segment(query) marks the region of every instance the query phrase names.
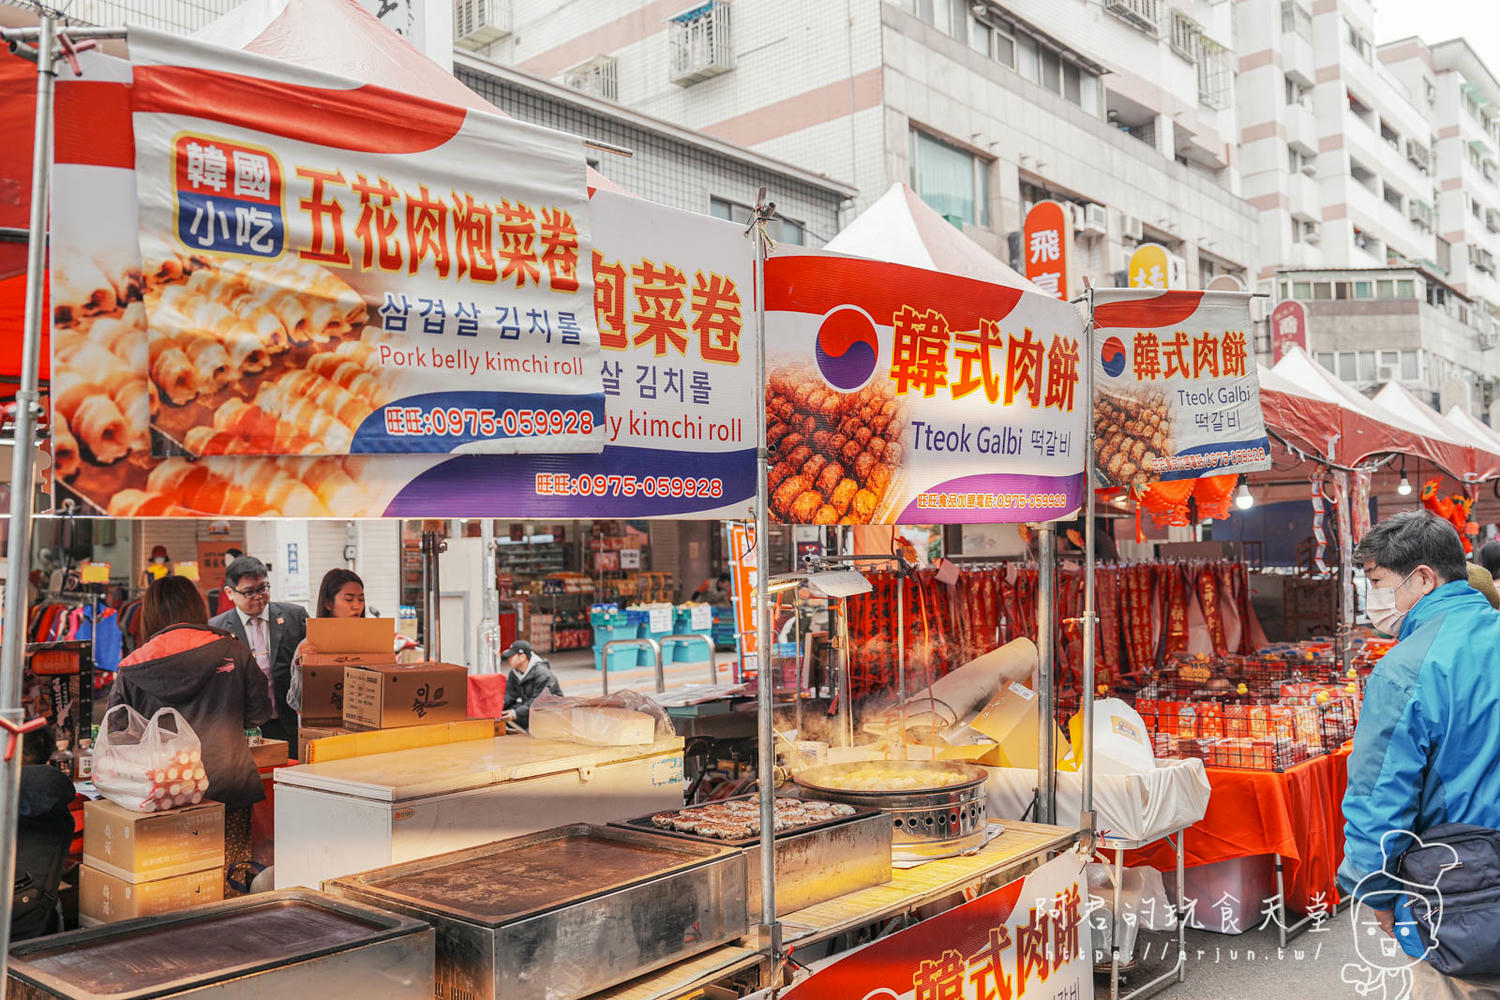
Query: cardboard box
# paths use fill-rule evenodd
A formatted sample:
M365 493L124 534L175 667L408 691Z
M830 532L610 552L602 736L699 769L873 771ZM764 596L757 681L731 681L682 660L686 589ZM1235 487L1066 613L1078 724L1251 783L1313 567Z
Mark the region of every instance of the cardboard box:
M152 881L136 883L122 879L110 873L85 864L80 869L79 917L105 923L171 912L203 904L220 901L224 898L224 870L222 866Z
M347 666L395 666L395 655L387 651L381 654L359 653L318 653L305 655L301 664L302 678L302 708L299 714L301 724L319 728L338 728L343 725L344 671Z
M141 883L224 866L224 805L214 802L158 813L137 813L102 799L85 803L83 858L85 863L127 882Z
M308 618L306 637L319 653L359 653L376 656L383 655L388 661L393 652L396 624L394 619L374 618L341 619L336 618Z
M462 721L467 718L467 669L460 665L427 662L412 665L376 666L353 665L345 667L343 728L358 730L369 730Z
M290 758L288 741L276 740L263 740L258 744L250 747L253 761L258 769L279 766L287 764Z

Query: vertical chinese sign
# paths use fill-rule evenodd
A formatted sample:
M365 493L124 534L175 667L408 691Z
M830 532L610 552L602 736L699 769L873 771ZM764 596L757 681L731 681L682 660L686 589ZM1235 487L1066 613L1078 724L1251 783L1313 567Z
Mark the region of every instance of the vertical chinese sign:
M1270 468L1269 442L1263 418L1254 355L1250 352L1251 324L1247 293L1102 289L1095 292L1094 323L1095 400L1094 407L1096 476L1102 486L1142 485L1147 482L1256 471Z
M1085 401L1079 387L1083 322L1070 304L1017 289L895 264L809 254L771 258L766 265L768 387L764 398L772 517L786 524L918 524L1053 520L1077 510L1083 489Z
M1094 994L1091 936L1087 917L1089 900L1081 856L1069 853L1055 859L1023 878L868 945L816 973L783 994L787 1000L857 1000L876 997L900 1000L1005 1000L1012 997L1037 997L1091 1000Z
M1154 243L1143 243L1132 252L1127 269L1130 288L1176 289L1185 283L1186 277L1181 271L1180 259L1171 254L1164 246Z
M1027 214L1023 227L1024 272L1027 278L1041 290L1054 297L1065 300L1070 297L1070 280L1072 276L1072 253L1073 227L1070 207L1051 200L1037 203Z
M1308 351L1308 314L1306 304L1296 300L1285 300L1277 305L1271 313L1272 363L1278 361L1295 347Z
M370 86L358 86L262 58L141 31L132 35L132 103L153 428L165 451L207 455L598 451L605 431L598 334L593 321L592 252L582 149L568 137L503 118Z

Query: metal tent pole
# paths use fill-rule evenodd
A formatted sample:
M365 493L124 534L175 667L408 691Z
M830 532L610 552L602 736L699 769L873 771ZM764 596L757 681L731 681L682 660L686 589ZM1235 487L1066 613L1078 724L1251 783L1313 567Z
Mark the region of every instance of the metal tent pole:
M756 376L757 438L756 499L754 513L756 564L757 701L758 777L761 826L760 839L761 915L758 929L759 945L773 969L781 953L781 926L776 920L774 786L775 759L771 657L773 642L769 597L769 494L764 412L768 378L766 354L765 266L768 252L764 223L774 216L774 204L767 202L763 187L759 193L749 229L755 246Z
M36 423L39 415L39 362L43 309L46 241L55 78L56 16L44 6L38 31L36 99L22 353L12 456L3 646L0 650L0 718L8 727L19 727L23 720L22 694L33 501ZM14 745L5 766L5 782L0 794L0 839L0 885L14 884L16 831L21 767L20 745ZM12 895L0 892L0 991L5 983L12 909Z
M1080 699L1082 747L1076 749L1080 756L1081 800L1080 827L1091 842L1095 827L1093 802L1096 614L1096 498L1094 475L1094 399L1095 387L1094 364L1094 294L1091 286L1087 292L1088 321L1083 332L1083 347L1086 415L1085 420L1084 486L1085 490L1084 563L1084 604L1082 613L1083 653Z
M1038 527L1038 628L1037 645L1039 653L1038 682L1038 783L1036 805L1036 822L1048 824L1055 823L1055 749L1054 745L1055 689L1055 644L1056 622L1055 591L1055 530L1051 523L1045 523Z

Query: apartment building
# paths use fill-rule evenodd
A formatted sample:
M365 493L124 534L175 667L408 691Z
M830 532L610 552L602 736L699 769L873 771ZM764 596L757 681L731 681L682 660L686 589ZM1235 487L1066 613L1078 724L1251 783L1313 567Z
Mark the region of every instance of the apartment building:
M1425 264L1441 270L1433 190L1435 174L1428 108L1376 56L1373 31L1374 7L1367 0L1248 0L1235 5L1239 76L1240 162L1246 198L1261 211L1261 278L1270 278L1278 268L1369 268L1395 263Z
M1160 242L1183 260L1187 284L1198 285L1227 272L1253 281L1258 239L1256 211L1238 195L1231 5L1203 0L1105 0L1087 5L1068 0L859 0L714 0L685 7L679 0L576 0L563 6L543 0L489 0L492 12L504 6L505 31L457 39L484 60L583 89L632 109L849 183L859 190L842 217L845 222L897 181L909 183L930 204L993 253L1019 266L1021 222L1031 206L1047 197L1074 204L1075 270L1102 285L1124 284L1128 255L1140 241Z

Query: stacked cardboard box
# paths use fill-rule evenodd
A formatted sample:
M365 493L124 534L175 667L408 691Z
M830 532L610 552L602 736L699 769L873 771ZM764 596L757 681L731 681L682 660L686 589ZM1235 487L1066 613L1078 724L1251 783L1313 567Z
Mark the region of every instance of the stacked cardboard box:
M299 725L312 728L336 728L343 726L344 706L344 671L351 666L389 666L397 662L394 651L395 621L391 619L332 619L318 618L308 620L307 638L316 651L302 656L302 706Z
M467 717L467 671L465 666L433 662L415 664L353 665L345 666L342 726L347 730L364 731L464 721Z
M215 802L158 813L135 813L104 799L86 803L79 911L83 921L91 925L168 912L223 899L225 871L224 806Z

